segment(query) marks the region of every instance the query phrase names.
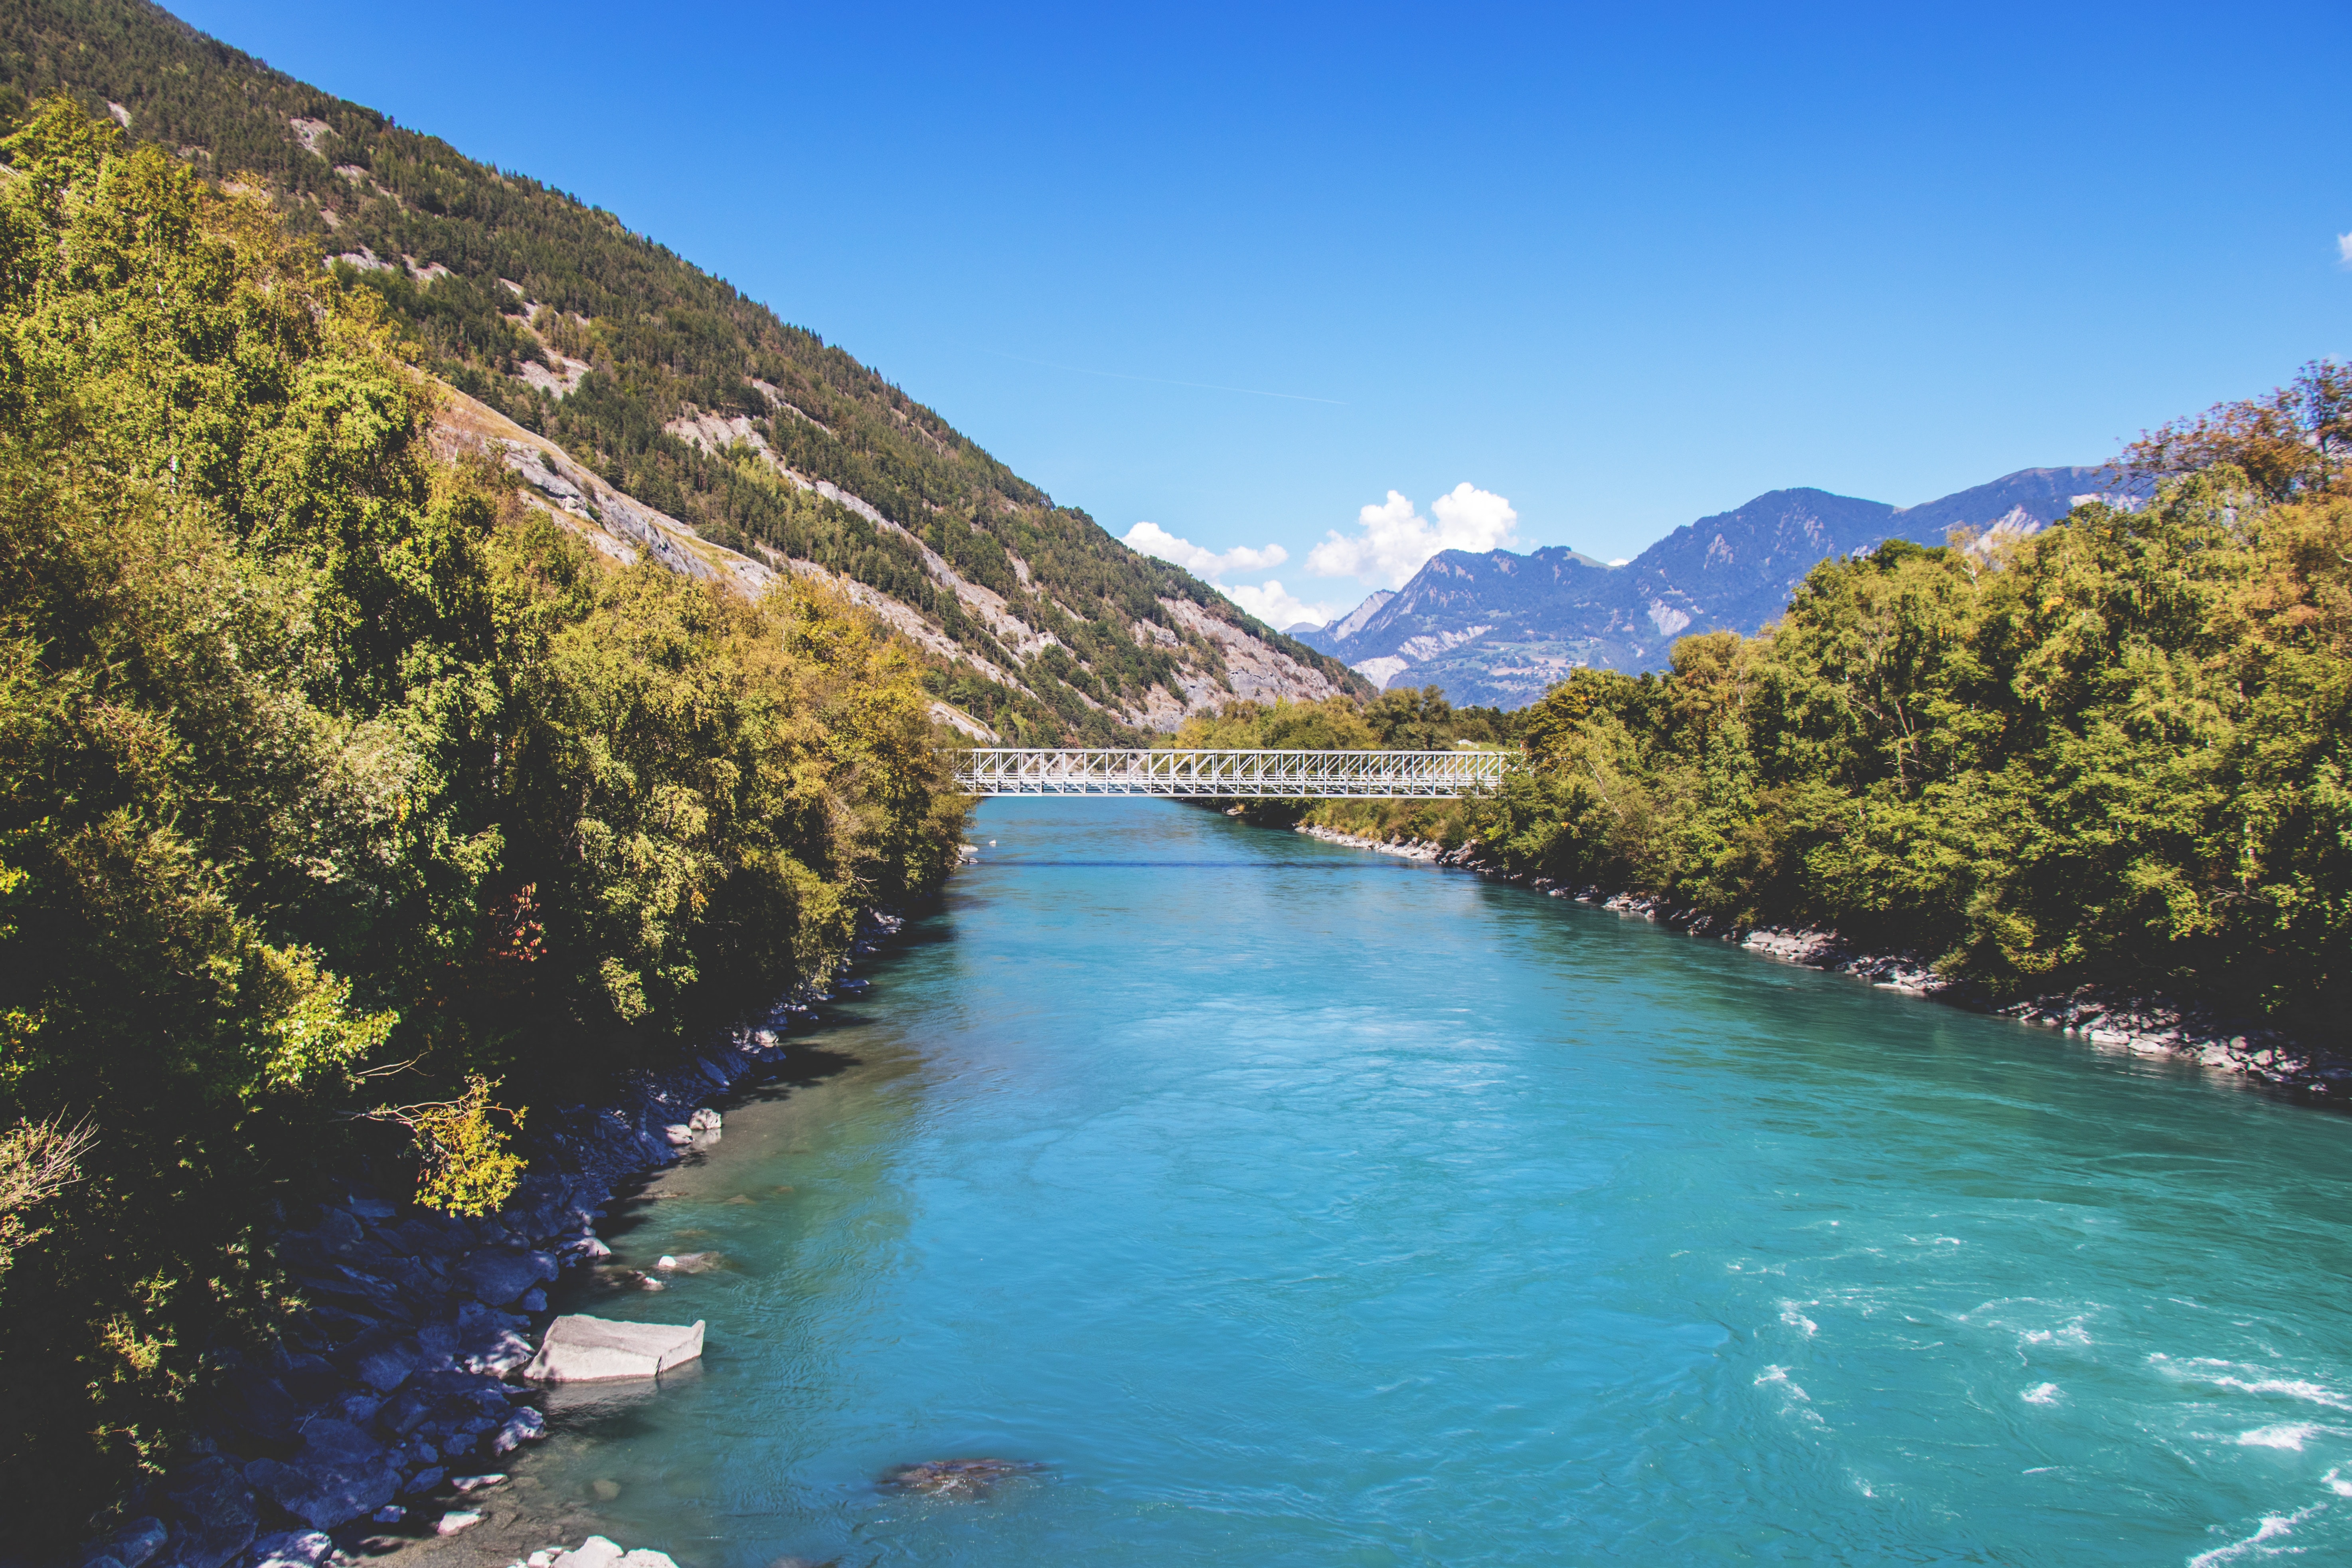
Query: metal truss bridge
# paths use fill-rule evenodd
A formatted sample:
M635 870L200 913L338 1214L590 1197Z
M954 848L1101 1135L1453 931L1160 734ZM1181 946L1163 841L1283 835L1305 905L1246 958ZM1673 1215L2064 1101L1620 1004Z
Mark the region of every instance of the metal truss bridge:
M956 784L964 794L980 796L1065 795L1146 795L1176 797L1400 798L1451 796L1498 784L1507 759L1501 752L1448 752L1122 749L976 748L960 754Z

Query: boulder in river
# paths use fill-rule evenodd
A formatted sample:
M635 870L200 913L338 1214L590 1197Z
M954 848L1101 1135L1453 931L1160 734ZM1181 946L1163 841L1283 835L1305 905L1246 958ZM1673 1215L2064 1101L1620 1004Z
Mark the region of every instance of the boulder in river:
M699 1358L703 1351L705 1324L701 1320L688 1326L614 1321L577 1313L558 1317L550 1326L538 1352L523 1373L534 1382L573 1383L654 1377L668 1369Z
M943 1498L969 1500L984 1496L998 1482L1044 1468L1036 1463L990 1458L966 1458L927 1462L897 1468L883 1478L883 1486Z

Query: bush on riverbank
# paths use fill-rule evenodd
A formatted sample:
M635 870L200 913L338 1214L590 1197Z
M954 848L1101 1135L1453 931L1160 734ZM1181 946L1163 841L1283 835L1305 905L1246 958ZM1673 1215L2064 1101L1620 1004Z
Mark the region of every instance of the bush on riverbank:
M46 1524L65 1533L124 1470L159 1458L211 1344L263 1328L282 1305L255 1227L338 1162L397 1156L352 1115L388 1100L492 1155L477 1077L509 1105L582 1092L601 1075L777 993L845 945L856 904L936 882L961 837L961 806L931 749L926 703L910 664L845 604L798 586L757 603L648 567L615 570L522 502L498 475L436 463L427 447L432 390L389 353L381 317L324 277L257 201L209 192L182 165L57 100L0 148L0 1166L88 1119L69 1171L0 1173L0 1495L47 1500Z

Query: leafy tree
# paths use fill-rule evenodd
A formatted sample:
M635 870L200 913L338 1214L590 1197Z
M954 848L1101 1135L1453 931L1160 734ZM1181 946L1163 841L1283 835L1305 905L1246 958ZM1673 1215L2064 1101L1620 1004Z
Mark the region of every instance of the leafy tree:
M2345 457L2352 447L2352 367L2322 359L2305 363L2294 382L2262 397L2218 405L2204 414L2168 424L2129 446L2117 466L2127 473L2172 478L2225 465L2235 467L2267 500L2284 501L2307 492L2327 492L2345 479Z

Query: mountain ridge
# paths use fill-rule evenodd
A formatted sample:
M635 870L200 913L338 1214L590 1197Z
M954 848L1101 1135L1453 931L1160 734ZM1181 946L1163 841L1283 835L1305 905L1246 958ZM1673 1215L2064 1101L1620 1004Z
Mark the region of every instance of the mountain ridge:
M1295 634L1381 685L1436 684L1457 704L1523 706L1581 665L1638 671L1664 668L1675 637L1721 628L1751 635L1778 616L1804 576L1824 559L1870 549L1890 537L1941 545L1955 528L2027 533L2063 518L2079 500L2111 492L2114 475L2103 466L2029 468L1906 509L1805 487L1767 491L1739 507L1678 527L1622 566L1604 566L1564 545L1545 546L1528 552L1444 551L1431 558L1401 589L1379 591L1331 628Z

